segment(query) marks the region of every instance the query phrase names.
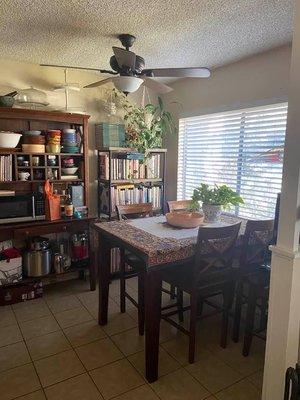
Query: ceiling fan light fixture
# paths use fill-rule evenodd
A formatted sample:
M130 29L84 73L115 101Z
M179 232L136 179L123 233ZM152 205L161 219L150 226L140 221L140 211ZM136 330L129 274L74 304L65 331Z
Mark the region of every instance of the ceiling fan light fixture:
M134 92L139 89L139 88L144 81L141 78L129 76L118 76L120 77L116 77L112 78L112 82L113 82L116 89L125 93L130 93Z

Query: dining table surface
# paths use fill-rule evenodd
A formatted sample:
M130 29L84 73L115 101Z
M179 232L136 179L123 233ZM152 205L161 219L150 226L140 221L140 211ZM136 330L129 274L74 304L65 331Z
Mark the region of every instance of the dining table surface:
M159 334L161 308L162 273L172 273L172 266L182 264L194 255L197 240L198 228L177 228L169 225L166 221L166 216L159 216L120 221L97 222L93 226L97 235L98 241L99 311L99 325L105 325L108 321L108 302L110 277L110 252L112 248L120 248L130 252L139 258L144 267L145 275L145 362L146 379L150 382L157 380L158 372ZM239 237L243 235L247 220L233 215L223 214L218 222L201 224L201 228L233 225L241 221Z

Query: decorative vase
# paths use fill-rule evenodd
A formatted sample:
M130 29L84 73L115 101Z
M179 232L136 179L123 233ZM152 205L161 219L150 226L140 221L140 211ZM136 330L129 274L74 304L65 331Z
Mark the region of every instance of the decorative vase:
M221 215L222 207L221 205L217 205L203 204L202 207L203 212L204 216L204 222L208 222L210 223L219 221Z

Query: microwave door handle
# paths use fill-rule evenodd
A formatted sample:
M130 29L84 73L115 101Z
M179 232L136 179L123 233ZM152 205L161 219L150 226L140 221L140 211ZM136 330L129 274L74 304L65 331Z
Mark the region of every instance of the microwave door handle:
M35 198L33 194L32 197L32 216L34 220L36 218L35 207Z

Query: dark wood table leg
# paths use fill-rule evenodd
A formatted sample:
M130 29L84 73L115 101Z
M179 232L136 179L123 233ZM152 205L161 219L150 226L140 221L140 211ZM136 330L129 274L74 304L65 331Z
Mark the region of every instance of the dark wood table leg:
M145 275L145 322L146 336L145 340L146 344L145 358L146 366L146 378L150 383L156 381L158 377L158 366L159 344L160 321L161 317L161 293L162 283L161 274L157 271L149 272L147 271Z
M98 264L99 286L99 309L98 322L101 326L107 324L108 306L109 287L110 279L110 257L111 249L108 241L100 234L98 236L99 244L98 251L98 260L99 266Z
M96 250L96 246L94 242L94 235L97 233L94 233L90 226L88 231L89 241L89 249L88 247L89 255L89 274L90 286L90 290L93 291L96 289L96 285L97 271L96 269L97 265L97 258L96 260L97 255Z

